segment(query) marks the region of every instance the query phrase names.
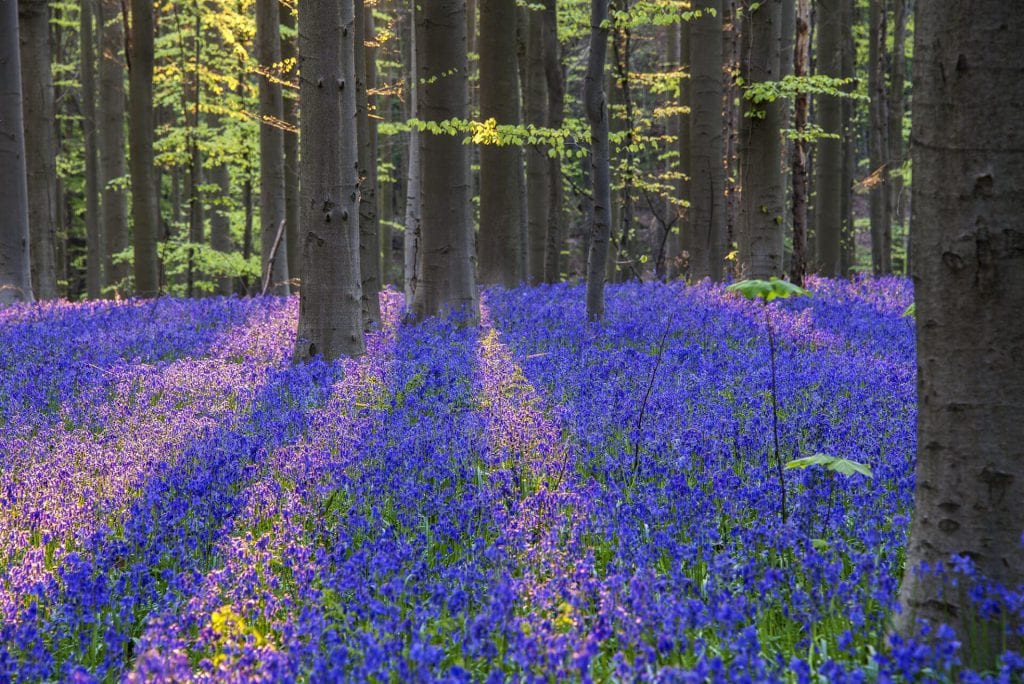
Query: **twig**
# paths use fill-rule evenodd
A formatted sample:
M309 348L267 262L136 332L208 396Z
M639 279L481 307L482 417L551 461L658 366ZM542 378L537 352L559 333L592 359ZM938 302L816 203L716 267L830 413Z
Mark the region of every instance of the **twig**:
M665 348L665 342L671 326L671 317L666 322L659 346L658 353L655 364L652 370L638 416L636 426L636 439L634 443L634 448L633 471L632 482L635 483L639 475L640 467L639 451L640 443L640 432L646 408L653 386L655 378L663 357Z
M277 234L270 253L266 271L264 275L261 292L261 296L265 296L269 288L275 260L283 237L285 225L285 220L281 220Z

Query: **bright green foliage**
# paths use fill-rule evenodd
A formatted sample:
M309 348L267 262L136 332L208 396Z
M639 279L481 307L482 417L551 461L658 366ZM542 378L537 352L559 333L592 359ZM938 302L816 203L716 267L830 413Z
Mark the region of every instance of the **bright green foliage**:
M905 317L912 317L910 318L916 317L916 304L912 304L908 306L901 316Z
M786 469L802 469L814 466L820 466L830 471L849 477L856 474L869 478L873 478L873 473L868 465L845 458L835 457L820 453L810 456L791 460L786 463Z
M750 279L737 282L727 287L728 291L737 292L750 300L759 298L766 303L776 299L784 299L794 296L811 296L809 291L794 284L772 276L769 280Z

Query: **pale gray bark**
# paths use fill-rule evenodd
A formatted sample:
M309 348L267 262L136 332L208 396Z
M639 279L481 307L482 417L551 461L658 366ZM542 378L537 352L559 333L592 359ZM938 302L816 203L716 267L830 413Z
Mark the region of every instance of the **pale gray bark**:
M211 204L211 247L215 250L225 253L231 252L234 248L230 228L231 189L229 168L227 164L219 164L211 169L211 182L218 187L218 195L216 201ZM234 289L231 277L218 278L217 293L223 295L230 295Z
M302 193L301 213L303 244L304 281L300 290L300 312L295 360L302 362L320 354L329 360L344 356L357 356L365 351L363 336L359 256L358 209L358 144L356 127L354 6L352 0L303 0L299 10L299 34L301 131L300 169Z
M722 0L695 0L692 7L701 11L701 16L690 21L691 113L689 119L691 151L692 179L690 183L690 207L688 212L690 232L690 275L695 280L710 278L714 281L722 281L725 255L724 148L723 142L722 23Z
M948 562L952 554L971 558L981 577L1014 590L1024 582L1024 395L1024 231L1024 131L1019 123L1024 100L1024 15L1001 0L930 0L918 3L915 24L912 232L917 334L918 429L914 516L909 537L897 627L904 636L913 634L918 619L950 623L957 630L965 666L998 670L996 659L1002 649L1006 608L986 620L966 598L963 584L957 588L933 574L918 574L920 565Z
M843 155L842 100L830 95L818 95L816 103L817 122L826 133L839 135L839 138L824 138L818 141L815 164L816 186L815 228L818 272L829 277L840 276L840 243L843 220L842 207L844 153ZM816 65L818 74L839 78L842 73L842 44L844 27L840 5L846 0L818 0L817 31L818 45Z
M608 30L604 25L608 17L608 0L591 0L589 52L585 77L583 98L591 136L591 185L593 202L587 272L587 286L586 305L588 318L593 321L604 319L605 307L604 287L606 276L611 220L609 125L608 103L604 88L604 73L607 55Z
M127 192L113 183L126 175L124 135L125 107L124 78L124 38L120 0L101 0L101 53L99 59L99 108L98 127L100 170L100 186L102 190L101 222L105 235L104 275L106 287L120 289L130 274L130 266L123 262L115 264L111 255L124 251L129 245L127 214Z
M23 122L17 5L12 0L5 0L0 3L0 214L5 218L0 223L0 306L33 301L29 244L28 192L26 178L25 143Z
M527 267L529 284L543 283L549 214L549 167L546 147L534 144L527 146L525 153L526 163L526 187L528 238ZM541 11L527 9L527 16L524 120L526 124L541 127L546 126L546 109L548 104L544 49L544 16Z
M886 0L869 0L869 58L868 65L870 105L869 110L869 150L870 166L873 177L869 193L872 251L872 268L875 274L891 274L891 243L892 237L890 207L889 160L887 93L885 84L886 62Z
M560 129L564 122L565 78L563 71L561 51L557 33L558 16L555 0L544 0L544 65L547 89L547 125L553 129ZM548 193L547 242L545 257L544 280L549 283L555 283L560 280L564 259L562 253L564 237L562 206L563 202L563 183L560 157L548 157Z
M807 242L809 189L808 172L809 143L799 138L806 130L809 118L810 98L806 93L801 93L794 100L794 128L798 133L798 139L793 141L791 157L792 172L792 201L793 245L789 271L791 282L802 287L807 270ZM810 37L810 0L798 0L796 12L796 39L794 45L794 75L799 78L808 76Z
M369 62L376 58L366 48L368 18L372 17L372 8L366 8L364 0L355 0L355 60L357 119L357 134L359 150L358 170L360 181L360 264L362 283L362 301L364 325L367 330L380 323L381 313L379 301L380 281L380 238L377 217L376 176L376 144L375 127L371 124L369 88L374 86L368 82Z
M131 117L129 130L132 202L135 293L142 297L158 296L160 289L157 244L159 212L153 144L155 121L153 100L154 32L153 4L151 0L131 0L130 83L129 99Z
M480 283L513 287L519 284L518 256L522 181L516 184L515 179L523 174L522 148L514 145L485 145L480 148L480 227L478 241ZM518 125L520 121L520 92L517 62L509 57L516 52L516 32L508 30L516 21L516 0L480 0L480 80L479 91L481 120L493 119L500 125Z
M905 223L905 210L904 185L899 173L904 161L904 141L903 122L905 107L906 58L905 52L908 23L910 11L909 4L910 0L894 0L893 23L893 48L890 67L890 85L888 93L887 114L888 114L887 135L889 150L890 187L889 192L891 221L902 227Z
M49 17L50 13L48 0L18 0L18 6L21 58L23 116L26 125L24 142L26 150L27 181L29 203L30 250L33 290L38 299L58 298L56 248L57 206L57 191L54 92L50 59L51 47Z
M421 194L420 135L418 129L413 128L408 135L408 160L404 241L404 282L405 304L407 311L411 310L418 282L418 270L421 228L420 198ZM417 31L412 8L410 8L410 47L408 85L409 118L414 119L418 117L417 100L418 96ZM414 8L416 0L411 1Z
M689 279L691 272L689 258L693 240L690 219L690 210L692 169L691 121L692 117L691 36L692 22L685 21L680 25L679 42L679 63L684 72L680 85L680 106L687 110L681 114L679 121L677 148L679 157L678 171L681 175L678 181L679 199L688 206L680 205L677 236L674 242L675 247L672 251L675 272Z
M96 85L94 49L96 34L93 19L96 0L82 0L80 8L80 68L84 169L85 218L86 238L86 295L91 299L102 297L103 273L104 236L100 226L99 181L99 166L97 146L96 107Z
M475 323L479 315L475 272L476 262L472 219L468 147L464 145L460 137L426 131L420 134L421 193L420 197L421 231L418 255L418 280L412 305L413 311L418 318L456 313L464 314L466 323ZM435 0L416 5L416 43L419 84L417 93L419 117L428 122L468 119L469 106L465 0Z
M274 250L276 237L286 220L285 200L284 138L280 123L283 118L283 98L280 86L265 75L259 78L260 132L260 206L261 272L264 279L269 278L270 292L286 296L290 290L286 239ZM256 0L256 58L262 69L272 70L281 60L278 0ZM308 237L304 244L308 245Z
M288 272L291 283L301 283L301 262L302 248L299 227L300 222L299 151L298 131L298 95L292 89L283 89L282 93L284 126L283 135L285 162L284 169L285 191L285 212ZM280 27L290 29L288 32L281 31L281 49L282 63L286 63L297 58L296 14L293 8L281 3L279 9ZM297 65L281 76L297 86Z

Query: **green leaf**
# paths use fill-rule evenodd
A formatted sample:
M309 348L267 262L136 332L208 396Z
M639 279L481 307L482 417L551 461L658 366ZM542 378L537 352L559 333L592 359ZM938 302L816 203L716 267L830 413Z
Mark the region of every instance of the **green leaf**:
M727 291L736 292L751 300L759 298L766 302L776 299L784 299L794 296L809 296L810 292L790 282L773 277L768 280L750 279L737 282L727 287Z
M829 470L848 477L857 474L873 479L873 473L868 465L848 459L830 456L822 453L818 453L810 456L792 460L786 463L786 469L802 469L814 466L822 466Z
M906 310L903 312L902 317L916 317L916 305L917 304L913 303L908 306Z

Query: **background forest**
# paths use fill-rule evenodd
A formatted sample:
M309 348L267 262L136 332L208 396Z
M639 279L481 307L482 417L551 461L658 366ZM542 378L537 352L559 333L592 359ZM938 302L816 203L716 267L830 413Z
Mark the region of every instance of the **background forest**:
M911 0L807 0L748 4L732 0L617 0L611 5L607 64L601 72L610 114L610 242L606 270L608 281L788 274L798 283L808 270L827 275L906 272L907 264L909 81L906 77L913 23ZM181 296L261 292L280 225L284 225L271 280L276 292L301 282L296 7L276 0L215 0L147 3L19 1L34 292L40 298L168 293ZM581 0L535 3L468 2L464 10L468 103L438 101L439 111L417 115L413 98L416 30L408 2L356 2L356 77L363 285L368 292L415 280L416 261L403 255L415 247L422 194L456 186L461 169L434 166L422 177L415 143L419 131L444 132L466 143L480 282L512 285L584 278L592 209L590 139L583 97L591 24L589 3Z

